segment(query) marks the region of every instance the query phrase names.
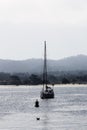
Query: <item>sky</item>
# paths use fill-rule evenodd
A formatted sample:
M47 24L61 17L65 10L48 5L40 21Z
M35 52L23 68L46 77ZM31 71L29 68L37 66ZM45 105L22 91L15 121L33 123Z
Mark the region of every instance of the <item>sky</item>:
M87 55L87 0L13 0L15 1L9 0L0 0L0 59L7 59L20 60L34 58L43 58L44 43L45 39L47 43L47 54L49 59L59 59L70 56L82 54Z

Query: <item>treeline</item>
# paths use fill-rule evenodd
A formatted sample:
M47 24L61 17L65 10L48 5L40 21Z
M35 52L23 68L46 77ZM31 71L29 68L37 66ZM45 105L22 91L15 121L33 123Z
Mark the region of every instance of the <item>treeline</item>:
M16 73L12 74L8 73L0 73L0 85L38 85L43 83L41 76L42 75L33 74L29 75L28 73Z
M43 78L42 74L37 74L21 73L16 73L12 74L8 73L0 73L0 85L36 85L43 84ZM87 71L60 71L56 72L52 72L48 73L48 83L51 84L71 84L69 83L76 84L87 84Z

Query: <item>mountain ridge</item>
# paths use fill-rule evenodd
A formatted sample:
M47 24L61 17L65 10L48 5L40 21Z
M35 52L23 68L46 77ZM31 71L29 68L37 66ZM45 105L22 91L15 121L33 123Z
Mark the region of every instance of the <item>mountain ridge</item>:
M33 59L20 60L16 60L4 59L0 59L0 72L17 73L22 73L26 72L31 73L41 73L43 69L43 59L37 59L31 58ZM87 55L85 55L79 54L81 55L73 56L72 56L64 58L58 60L48 59L48 71L75 71L75 70L79 71L83 70L87 70Z

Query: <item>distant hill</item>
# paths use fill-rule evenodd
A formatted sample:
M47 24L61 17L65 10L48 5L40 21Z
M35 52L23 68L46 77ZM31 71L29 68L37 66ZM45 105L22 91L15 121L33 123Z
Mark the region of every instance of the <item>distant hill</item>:
M22 72L36 73L40 73L42 72L43 64L43 60L41 59L31 59L19 61L11 60L4 60L0 59L0 72L16 73L16 72L20 73L19 72L23 73ZM48 60L48 71L54 71L52 72L57 71L87 71L87 56L85 55L76 55L78 56L73 56L69 57L59 60Z

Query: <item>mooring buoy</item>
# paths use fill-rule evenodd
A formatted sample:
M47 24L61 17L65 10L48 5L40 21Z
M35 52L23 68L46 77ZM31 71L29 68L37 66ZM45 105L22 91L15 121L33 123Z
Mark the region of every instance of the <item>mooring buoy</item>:
M39 107L39 102L36 98L35 105L35 107Z
M40 120L40 118L38 117L35 119Z

